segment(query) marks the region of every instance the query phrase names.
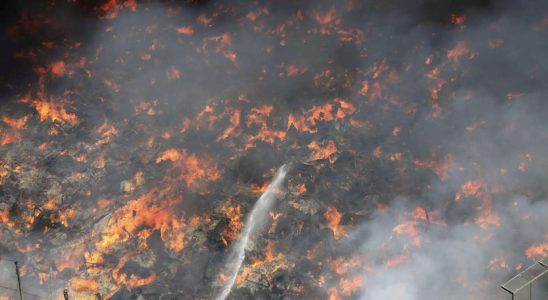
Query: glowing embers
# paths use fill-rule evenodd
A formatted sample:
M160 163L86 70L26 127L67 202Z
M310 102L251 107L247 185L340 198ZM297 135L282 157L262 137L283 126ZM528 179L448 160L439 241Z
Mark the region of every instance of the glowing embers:
M108 0L98 7L102 13L102 15L98 17L101 19L113 19L117 18L119 13L122 9L127 8L134 13L137 9L137 0Z
M462 198L467 197L471 197L483 200L482 201L481 205L476 207L477 212L476 216L475 221L478 225L484 229L488 229L491 225L492 226L500 227L500 219L498 213L495 211L493 211L492 204L492 197L487 185L482 178L479 178L475 180L470 180L466 182L461 186L460 191L456 193L454 200L457 202L461 201Z
M155 259L150 256L154 255L149 251L139 253L133 253L131 252L123 256L119 261L117 265L112 272L112 276L115 281L118 285L123 285L130 289L141 286L149 284L155 281L157 276L155 272L151 272L147 270L153 265ZM125 272L124 267L132 262L135 266L131 268L141 270L145 273L149 273L146 275L139 275L132 273L129 274Z
M227 60L231 61L235 66L237 62L237 53L233 51L231 46L232 42L232 37L230 33L224 33L224 34L216 36L207 37L203 39L202 44L200 48L196 49L199 53L207 53L212 48L214 53L222 53Z
M236 239L240 233L241 229L243 228L244 224L242 217L242 214L240 205L236 205L230 206L231 205L226 205L221 208L221 210L227 218L227 223L222 233L221 241L225 247L228 247L229 242Z
M56 268L58 272L62 272L67 269L78 270L81 266L85 249L85 245L83 240L78 240L72 243L71 243L65 248L61 249L61 253L56 258Z
M4 131L5 130L0 130L0 146L16 143L20 141L21 141L22 137L19 131L12 130L8 130Z
M250 263L243 267L236 279L236 284L239 285L246 281L259 282L264 281L268 284L272 279L272 275L278 270L284 268L288 268L289 266L284 254L280 252L275 253L274 248L275 242L268 240L266 246L263 250L264 255L260 255L250 259Z
M11 127L15 129L20 129L25 128L26 125L29 118L29 116L27 115L20 118L16 118L11 116L5 115L3 116L2 117L2 122Z
M210 99L211 104L206 105L197 115L194 119L185 118L180 132L185 133L191 129L218 132L216 142L227 141L232 145L238 145L243 144L244 150L255 147L258 142L262 142L272 144L285 139L286 135L285 130L277 130L272 128L277 124L270 124L271 120L270 116L273 109L273 105L264 105L259 107L251 108L247 110L231 107L220 108L223 101L214 102ZM240 101L247 102L244 95L240 95ZM247 132L243 136L242 132Z
M71 126L76 126L79 122L77 115L73 113L68 112L66 108L66 100L62 99L58 99L50 98L49 100L43 99L32 100L28 98L25 98L20 101L23 103L27 103L37 111L39 119L43 122L47 120L54 123L63 124L67 124Z
M443 180L446 180L449 172L455 164L455 160L449 153L440 161L436 160L435 155L432 155L432 160L413 160L413 163L417 166L421 168L428 169L435 173L437 175Z
M364 272L369 269L364 257L358 256L347 258L341 256L334 260L328 261L329 272L319 278L320 286L325 286L327 281L331 287L327 288L328 299L345 299L352 296L361 289L362 289L366 283Z
M68 220L74 217L76 214L75 210L71 209L62 210L51 210L55 207L47 206L47 202L43 207L38 207L31 197L25 200L21 200L22 203L9 208L4 205L2 210L0 210L0 222L9 228L13 229L15 234L22 234L31 230L38 229L45 233L49 230L51 226L56 226L61 225L65 227L69 225ZM21 208L17 206L21 204ZM10 215L11 212L14 215Z
M324 217L328 222L327 226L332 231L335 238L335 239L339 239L344 236L346 235L346 231L340 223L343 215L336 208L332 207L328 207L324 213Z
M176 214L176 208L182 201L182 197L173 192L172 186L162 189L153 189L147 193L117 209L112 215L106 226L99 232L100 238L95 244L96 248L100 251L105 252L110 252L125 245L128 240L133 239L144 246L147 238L151 235L154 230L160 230L161 235L167 248L176 251L181 251L184 246L184 234L183 229L184 219Z
M391 258L390 258L384 261L384 264L385 268L391 268L404 263L408 261L410 257L408 256L410 255L401 255Z
M257 141L262 141L266 143L273 144L277 141L284 140L286 136L286 132L277 130L270 129L267 122L271 113L274 107L270 105L264 105L258 108L252 108L247 116L246 123L247 128L253 128L257 126L259 131L255 134L249 135L246 142L246 148L255 147Z
M11 128L0 128L0 146L2 146L14 143L21 141L22 137L21 133L21 129L25 129L29 116L27 115L20 118L16 118L6 115L2 116L2 122Z
M109 143L111 139L117 135L118 134L118 130L115 126L110 125L105 121L104 123L97 128L96 132L98 136L99 136L95 145L98 146Z
M210 157L205 155L199 156L195 154L188 154L187 150L183 149L180 151L174 148L171 148L161 153L156 159L157 164L167 161L171 161L173 165L172 171L191 189L199 189L204 187L210 181L218 180L221 176L221 172L218 168L217 164Z
M232 107L226 107L222 110L218 111L218 105L223 103L213 103L213 99L209 99L212 104L207 104L196 116L193 120L185 118L183 122L183 126L180 132L185 133L191 126L196 130L206 129L210 131L219 131L215 124L226 119L228 125L217 137L217 141L226 140L224 139L237 137L241 132L240 127L241 111Z
M466 49L466 45L464 41L458 41L453 49L450 49L447 53L447 57L449 58L456 59L461 56L467 55L471 55L469 57L471 60L474 56L474 55L467 47Z
M293 127L298 131L303 132L316 133L318 129L317 126L319 121L327 121L340 120L350 115L354 114L357 110L351 103L341 99L336 99L331 103L327 103L322 106L314 106L300 115L289 114L287 128Z
M429 221L429 217L427 213L423 208L417 207L408 215L400 216L401 221L402 222L393 227L392 231L398 234L410 239L412 245L416 246L420 246L422 243L421 231L422 233L428 225Z
M316 141L311 142L308 147L312 152L309 157L309 160L314 161L314 160L329 159L330 162L333 163L335 162L337 158L335 154L337 153L337 148L333 140L329 140L321 145Z
M343 24L342 19L337 13L335 6L332 6L329 10L325 11L317 11L313 12L313 16L314 20L319 24L319 28L314 28L309 32L318 33L324 35L331 35L333 32L339 36L339 40L343 42L348 42L363 43L364 39L364 32L359 29L355 28L344 28L340 26Z
M76 292L95 292L100 289L99 288L99 284L96 280L92 279L83 278L77 277L73 277L69 282L70 285L72 290Z
M527 248L524 253L526 257L533 259L545 258L548 257L548 242L546 243L534 244Z

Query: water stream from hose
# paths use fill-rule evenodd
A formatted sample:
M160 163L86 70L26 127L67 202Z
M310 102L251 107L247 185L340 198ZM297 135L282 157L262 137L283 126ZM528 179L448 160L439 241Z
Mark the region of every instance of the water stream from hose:
M287 171L285 165L279 168L277 174L270 184L267 189L256 202L252 210L246 220L244 228L240 237L229 255L225 268L229 276L229 280L224 284L220 293L216 298L218 300L225 300L230 293L245 257L245 249L249 241L251 234L258 229L267 216L270 209L276 198L276 190L278 190L284 181Z

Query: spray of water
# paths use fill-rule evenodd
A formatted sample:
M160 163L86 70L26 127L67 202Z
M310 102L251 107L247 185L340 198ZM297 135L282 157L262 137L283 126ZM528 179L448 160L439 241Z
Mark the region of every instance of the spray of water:
M245 249L249 241L251 235L259 226L266 217L276 197L275 190L278 189L284 180L287 172L285 165L283 165L278 171L275 177L266 190L256 202L251 212L247 217L243 231L238 241L237 241L228 258L225 268L230 276L228 281L224 284L220 293L216 298L218 300L224 300L230 293L245 257Z

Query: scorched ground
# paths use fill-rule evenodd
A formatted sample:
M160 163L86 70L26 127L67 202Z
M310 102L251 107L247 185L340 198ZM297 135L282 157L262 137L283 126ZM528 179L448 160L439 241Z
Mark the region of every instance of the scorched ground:
M51 0L3 2L0 125L0 299L18 298L13 259L19 262L25 298L61 299L65 288L72 299L212 299L230 276L222 271L225 260L241 235L248 214L281 165L289 165L288 172L264 221L266 226L250 235L244 259L228 299L501 299L504 294L499 285L523 268L548 255L548 159L547 51L548 7L545 1L372 1L220 1Z

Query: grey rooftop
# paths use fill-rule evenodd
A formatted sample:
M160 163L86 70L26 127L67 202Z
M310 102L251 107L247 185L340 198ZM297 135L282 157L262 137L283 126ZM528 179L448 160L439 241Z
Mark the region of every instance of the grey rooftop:
M541 260L533 265L529 267L502 285L502 288L509 292L513 295L515 294L528 285L548 272L548 258L546 258Z

